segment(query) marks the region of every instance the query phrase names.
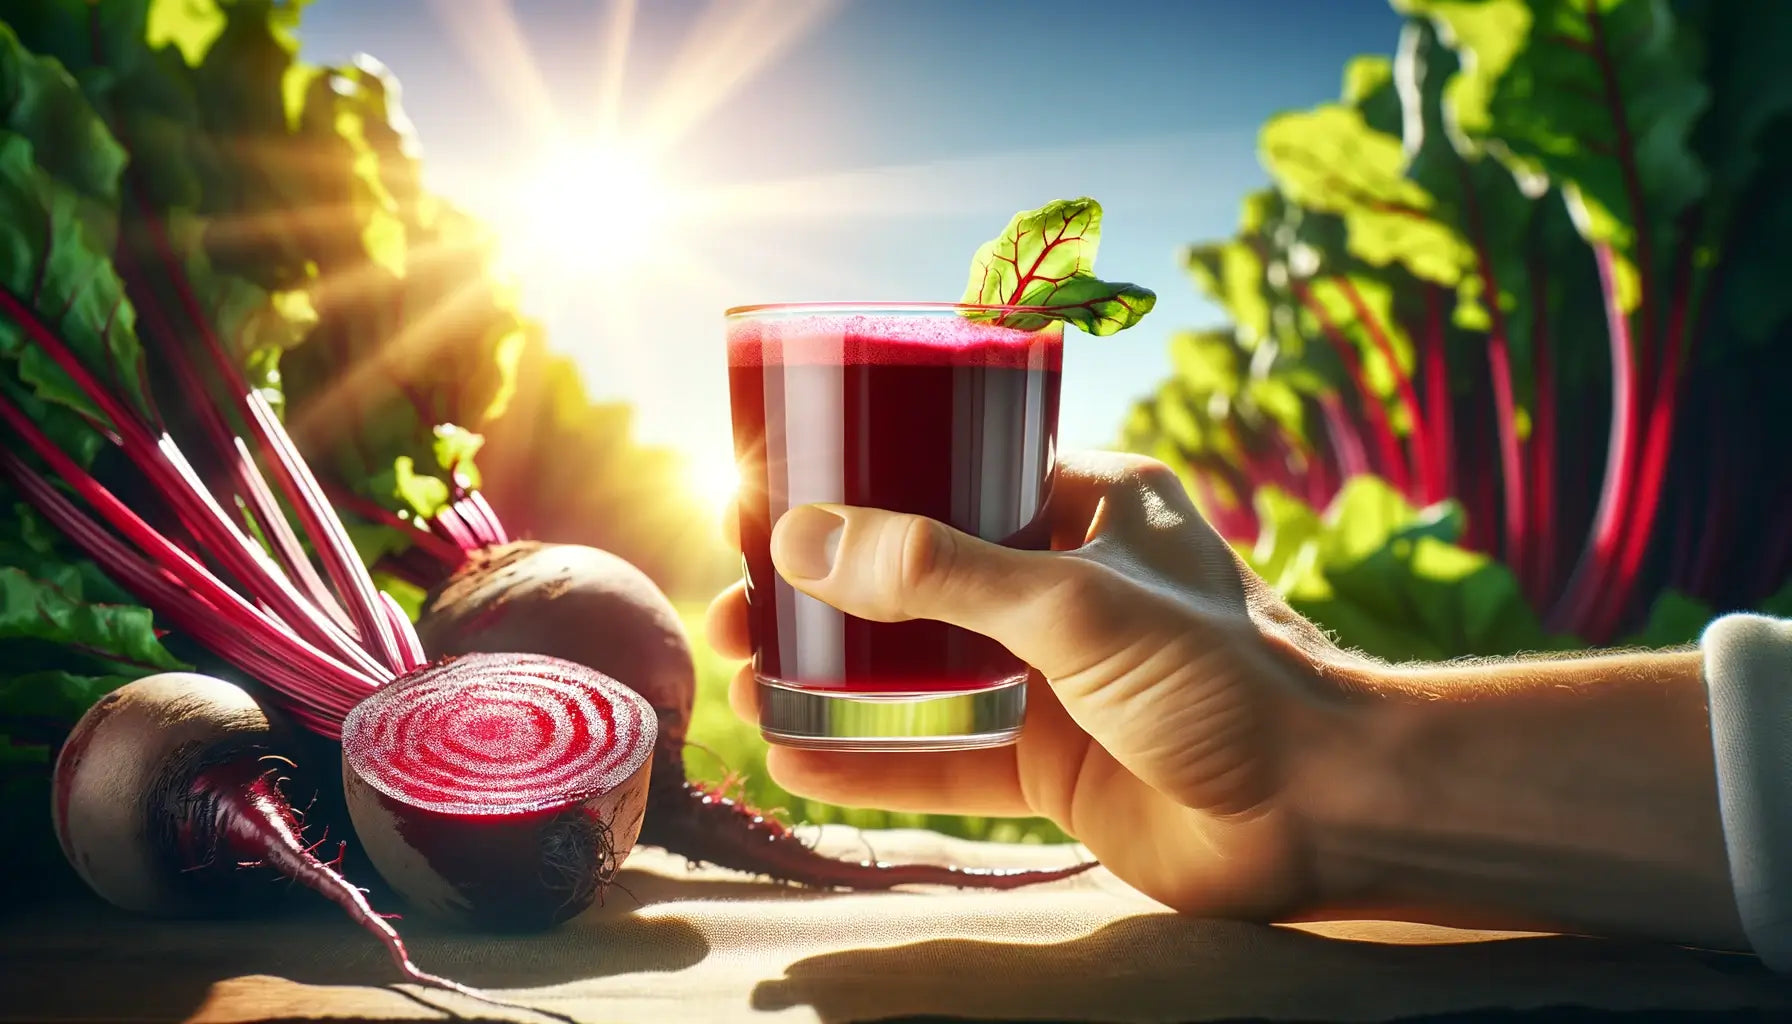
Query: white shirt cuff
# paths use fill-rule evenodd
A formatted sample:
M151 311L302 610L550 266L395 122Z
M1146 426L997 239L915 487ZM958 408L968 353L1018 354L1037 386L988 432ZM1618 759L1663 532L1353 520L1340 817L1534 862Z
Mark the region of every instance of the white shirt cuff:
M1792 620L1740 613L1719 617L1706 628L1700 640L1710 711L1719 800L1734 893L1744 931L1755 953L1774 971L1792 972Z

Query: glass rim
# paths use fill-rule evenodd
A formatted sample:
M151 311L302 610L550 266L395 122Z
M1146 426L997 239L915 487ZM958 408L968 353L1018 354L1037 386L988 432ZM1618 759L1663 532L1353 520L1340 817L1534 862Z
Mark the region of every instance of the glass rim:
M1051 306L1006 304L985 304L938 301L798 301L751 304L729 307L723 313L725 319L745 318L765 314L794 313L841 313L860 312L884 314L905 312L922 313L940 313L964 311L995 312L1006 314L1029 313L1045 313L1060 311L1063 307Z

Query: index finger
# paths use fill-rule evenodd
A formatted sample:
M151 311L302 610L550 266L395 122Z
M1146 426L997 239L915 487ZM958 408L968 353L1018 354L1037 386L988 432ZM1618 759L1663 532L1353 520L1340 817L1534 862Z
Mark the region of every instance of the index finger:
M705 634L711 648L724 659L745 659L752 653L747 618L747 609L744 582L736 582L712 600L705 614Z
M1103 450L1061 453L1054 471L1051 493L1043 513L1050 524L1053 550L1071 550L1087 544L1104 500L1121 492L1144 468L1155 464L1154 460L1136 454Z

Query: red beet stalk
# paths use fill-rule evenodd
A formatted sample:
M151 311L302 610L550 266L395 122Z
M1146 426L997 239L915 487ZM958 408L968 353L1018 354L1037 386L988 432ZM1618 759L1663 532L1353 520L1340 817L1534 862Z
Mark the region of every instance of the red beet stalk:
M1407 414L1410 430L1411 459L1419 479L1411 487L1407 496L1419 500L1428 500L1426 496L1435 491L1437 486L1431 475L1433 465L1424 431L1419 400L1410 376L1400 364L1384 326L1368 307L1354 283L1346 275L1333 278L1350 304L1354 313L1394 375L1398 397Z
M1521 588L1532 590L1529 511L1525 496L1524 464L1517 432L1517 404L1514 396L1509 337L1494 266L1488 252L1484 226L1466 166L1458 167L1477 265L1483 284L1483 302L1487 308L1491 329L1488 341L1488 361L1493 390L1504 505L1504 558L1519 578Z
M1368 386L1354 345L1304 283L1296 281L1291 285L1297 297L1315 318L1343 364L1355 390L1365 420L1368 424L1376 446L1374 461L1370 463L1370 470L1384 476L1402 493L1409 492L1410 478L1404 455L1393 434L1380 398Z

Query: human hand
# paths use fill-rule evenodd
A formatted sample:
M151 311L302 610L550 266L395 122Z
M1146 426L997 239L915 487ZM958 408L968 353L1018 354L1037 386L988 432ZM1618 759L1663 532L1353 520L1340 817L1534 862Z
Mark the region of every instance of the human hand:
M1091 453L1061 460L1047 515L1054 551L1019 551L989 543L923 518L864 508L811 506L794 509L775 524L773 562L792 586L847 613L875 620L938 619L993 637L1033 667L1027 721L1017 743L1006 747L947 753L847 753L774 747L767 758L771 776L791 791L829 802L900 810L1003 816L1044 815L1085 844L1113 872L1153 898L1186 913L1268 919L1299 913L1319 896L1295 790L1312 770L1305 760L1343 686L1334 668L1346 660L1318 630L1291 611L1203 520L1173 473L1155 461L1114 453ZM736 585L712 603L707 626L713 648L729 658L750 654L744 592ZM758 721L751 665L735 678L730 700L744 719Z

